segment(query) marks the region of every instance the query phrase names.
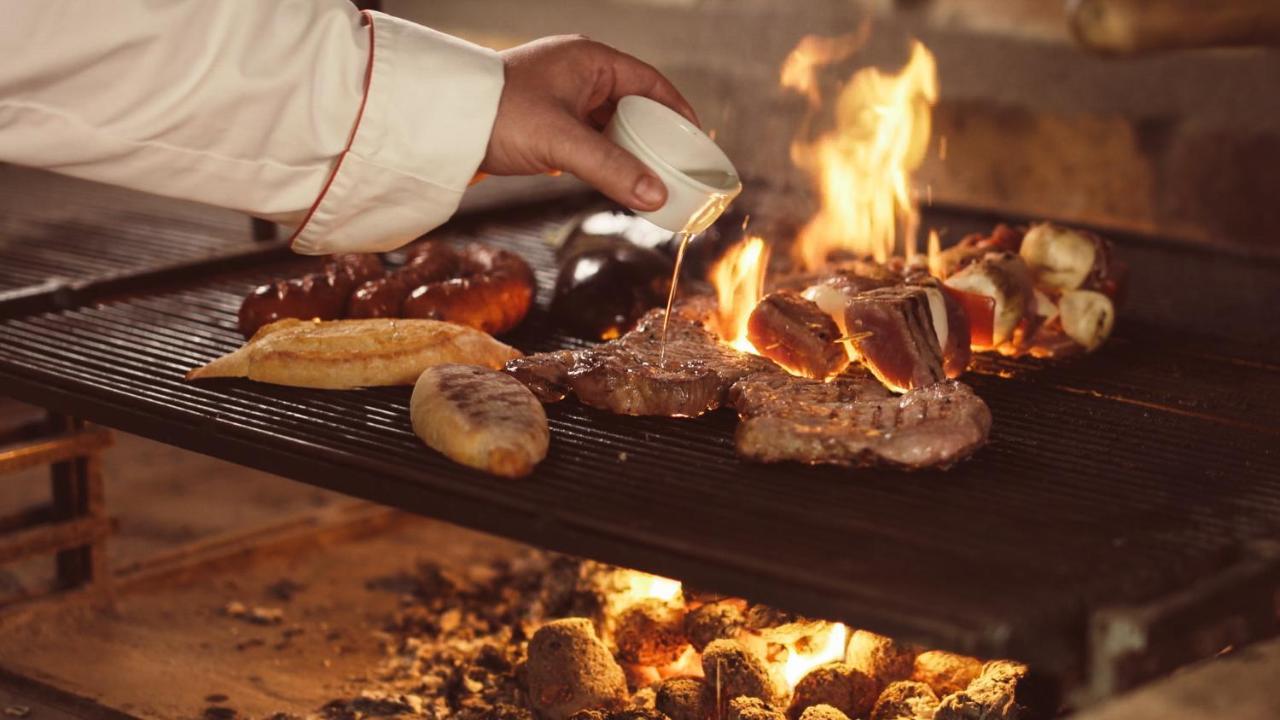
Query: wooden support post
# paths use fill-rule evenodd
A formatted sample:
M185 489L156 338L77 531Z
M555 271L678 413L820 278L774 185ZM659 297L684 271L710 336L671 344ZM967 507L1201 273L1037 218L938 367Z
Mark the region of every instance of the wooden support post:
M54 463L50 471L53 515L56 521L72 522L81 518L106 523L103 482L97 453L89 453ZM107 581L104 535L83 545L58 551L56 555L56 586L60 589L67 589L97 581ZM84 420L50 413L50 425L53 432L68 433L85 432Z

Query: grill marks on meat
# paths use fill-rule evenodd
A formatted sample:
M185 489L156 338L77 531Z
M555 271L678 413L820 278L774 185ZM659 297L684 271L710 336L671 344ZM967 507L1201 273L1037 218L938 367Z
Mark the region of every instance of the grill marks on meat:
M545 403L560 400L571 390L584 404L620 414L693 417L722 406L731 385L747 373L771 370L781 372L767 359L738 352L724 345L699 322L683 314L673 313L668 331L665 363L659 363L663 312L655 309L643 317L635 329L616 340L583 350L538 354L507 365L506 371L529 386Z
M897 286L870 290L849 297L845 307L846 329L864 365L889 387L902 390L921 388L944 379L942 351L933 325L927 292L921 287Z
M793 378L791 384L779 384L775 378L755 375L740 380L731 391L732 403L742 416L735 438L737 450L743 456L759 462L797 461L802 463L859 466L882 463L909 469L948 467L971 454L986 441L992 418L987 405L967 386L955 381L942 382L891 397L870 378L841 378L828 382Z
M810 378L825 378L843 369L849 362L848 354L840 342L841 332L835 321L812 301L792 291L778 291L767 296L758 303L748 320L748 339L762 355L793 371Z
M669 330L666 365L658 367L663 311L655 310L646 315L633 331L616 340L584 350L543 353L515 360L506 365L506 372L520 380L545 402L555 402L571 391L585 404L625 415L695 416L725 404L737 410L741 419L736 435L737 450L743 457L760 462L794 461L810 464L833 464L852 467L882 463L910 469L953 465L985 443L992 419L986 404L965 385L952 381L937 382L897 396L863 366L852 365L829 381L798 377L787 373L766 358L741 353L720 342L701 322L684 314L673 313ZM934 370L941 379L940 354L921 289L916 288L924 315L916 330L932 343Z

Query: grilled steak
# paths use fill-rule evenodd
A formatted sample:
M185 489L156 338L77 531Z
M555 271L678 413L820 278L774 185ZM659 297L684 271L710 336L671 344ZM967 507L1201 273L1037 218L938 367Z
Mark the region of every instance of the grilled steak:
M904 395L886 397L883 389L877 390L869 379L839 378L831 383L795 378L783 384L776 377L751 375L736 383L731 393L732 402L742 415L735 437L739 454L761 462L789 461L858 466L881 462L910 469L951 466L985 443L992 417L985 403L961 382L946 381L910 391Z
M569 393L569 381L568 374L576 362L576 355L574 351L563 350L552 352L542 353L514 359L506 364L504 371L511 375L528 387L542 403L553 403L562 400Z
M848 366L849 358L844 346L839 340L841 333L835 321L812 301L792 291L778 291L767 296L758 303L748 320L748 338L760 353L781 365L807 377L825 378Z
M875 289L849 296L845 309L845 329L864 365L890 388L903 391L926 386L944 379L942 351L933 324L928 294L924 288L911 286L895 286Z
M655 310L645 315L633 330L620 338L585 350L532 355L506 367L506 371L522 381L546 402L561 399L567 387L585 404L625 415L696 416L723 405L729 386L749 372L780 371L770 360L739 352L723 344L699 322L682 313L673 313L669 327L665 359L660 363L663 311Z

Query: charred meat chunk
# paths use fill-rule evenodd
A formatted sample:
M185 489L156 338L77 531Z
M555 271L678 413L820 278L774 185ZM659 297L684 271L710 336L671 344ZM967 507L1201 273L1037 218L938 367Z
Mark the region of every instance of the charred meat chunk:
M748 338L760 354L806 377L825 378L842 370L849 362L848 355L840 341L841 332L832 317L820 309L817 304L795 292L779 291L764 297L756 306L748 319Z
M900 286L882 288L861 293L850 298L845 308L846 329L859 356L866 367L890 388L903 392L935 383L943 379L942 352L933 323L928 295L922 287Z

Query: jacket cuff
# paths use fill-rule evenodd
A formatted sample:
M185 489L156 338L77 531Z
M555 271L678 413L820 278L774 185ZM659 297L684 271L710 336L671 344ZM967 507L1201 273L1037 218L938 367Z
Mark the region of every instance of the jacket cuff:
M290 242L297 253L312 255L345 252L378 252L396 249L446 221L456 210L463 193L484 158L504 82L504 68L498 53L392 16L365 11L371 41L364 100L346 149L339 156L325 187Z

